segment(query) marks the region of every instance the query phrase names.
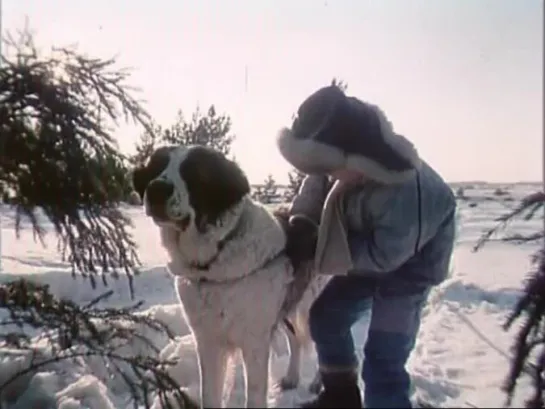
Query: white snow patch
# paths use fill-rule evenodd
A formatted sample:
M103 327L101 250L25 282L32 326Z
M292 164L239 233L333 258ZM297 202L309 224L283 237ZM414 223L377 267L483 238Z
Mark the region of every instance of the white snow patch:
M477 253L471 252L471 247L484 229L494 224L493 218L502 213L512 204L480 200L477 207L470 207L468 202L460 202L458 243L455 251L452 276L433 292L422 317L422 329L409 365L417 395L435 406L464 406L467 402L480 407L503 405L505 397L500 387L508 371L509 364L503 353L509 354L514 334L501 329L505 319L518 297L534 246L493 242ZM132 408L132 402L127 400L127 389L121 378L108 376L107 363L100 359L89 357L67 361L50 360L60 353L52 351L37 334L31 351L0 348L0 386L32 363L43 362L39 369L18 378L7 387L0 398L8 409L91 409ZM191 397L199 396L199 378L198 363L192 336L177 301L171 279L164 267L166 256L159 244L157 231L139 208L127 207L126 211L134 222L136 239L140 246L140 256L144 264L141 275L134 282L136 299L146 301L139 314L149 314L167 324L176 336L175 340L141 327L141 334L151 338L160 352L158 356L165 359L177 359L177 363L167 370ZM2 272L0 279L5 281L20 277L49 285L54 294L84 305L109 288L116 292L104 305L118 307L132 304L126 279L110 280L107 288L100 283L94 291L87 280L71 278L68 265L60 261L53 232L48 235L46 248L35 242L27 226L18 241L13 231L13 212L5 207L0 212L2 227ZM316 368L315 355L312 350L304 360L303 381L298 389L283 393L271 389L270 406L293 407L310 395L306 389ZM271 367L271 384L283 376L288 360L286 342L282 335L274 340ZM244 400L241 361L235 360L236 369L231 393L227 400L230 407L241 406ZM154 356L158 354L136 338L118 352L127 356ZM505 234L533 232L541 227L541 220L515 223ZM366 337L367 322L363 319L353 330L360 358ZM521 406L525 396L518 396L512 406ZM529 380L523 380L521 388L529 387ZM156 400L154 409L161 408ZM490 347L490 340L498 350ZM520 191L513 196L523 196Z

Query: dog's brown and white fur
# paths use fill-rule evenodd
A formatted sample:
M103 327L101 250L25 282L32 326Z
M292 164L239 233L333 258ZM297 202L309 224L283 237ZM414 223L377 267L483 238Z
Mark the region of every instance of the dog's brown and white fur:
M170 257L168 268L174 276L177 292L195 339L199 359L201 382L201 406L210 408L221 406L228 359L239 349L245 365L246 407L267 407L270 347L273 335L279 324L286 324L291 356L287 373L280 383L283 388L294 388L299 381L301 349L309 339L306 326L308 311L313 300L328 280L324 277L311 277L306 280L294 272L290 261L283 253L286 240L284 231L285 215L274 215L249 197L250 188L248 180L238 165L214 150L200 146L185 147L163 147L155 151L146 165L134 171L133 185L142 198L147 213L159 228L162 242Z

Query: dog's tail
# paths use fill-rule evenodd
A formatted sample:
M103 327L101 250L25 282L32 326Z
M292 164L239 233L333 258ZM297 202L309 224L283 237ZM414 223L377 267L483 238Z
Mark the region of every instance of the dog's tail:
M313 300L309 299L311 297L304 297L301 301L300 305L295 310L291 315L289 319L292 326L292 330L296 338L300 344L303 348L307 348L312 342L310 333L309 320L309 314L311 305Z
M272 344L272 351L275 357L280 357L290 352L286 349L287 345L282 341L284 340L283 336L286 335L295 338L297 344L306 349L312 342L308 322L308 315L301 311L294 311L290 315L284 318L275 329L273 333Z
M310 310L314 301L323 289L329 280L329 277L325 276L314 276L314 277L304 291L303 295L300 300L290 312L284 321L285 328L292 333L303 348L308 348L312 343L309 324L309 320Z

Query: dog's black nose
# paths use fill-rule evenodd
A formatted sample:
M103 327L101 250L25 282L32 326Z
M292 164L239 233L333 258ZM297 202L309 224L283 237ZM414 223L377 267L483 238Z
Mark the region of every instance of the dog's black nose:
M164 205L166 202L172 195L174 191L174 187L172 183L164 180L154 180L147 186L146 193L147 200L149 205L153 206Z

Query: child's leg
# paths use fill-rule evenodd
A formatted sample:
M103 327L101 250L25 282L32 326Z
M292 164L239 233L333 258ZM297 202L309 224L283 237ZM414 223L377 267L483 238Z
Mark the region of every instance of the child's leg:
M365 386L365 393L364 406L370 408L410 408L410 377L405 367L407 361L414 347L420 324L420 315L427 298L429 291L427 290L417 294L398 296L378 297L374 299L372 314L368 336L364 351L364 359L362 371L362 375Z
M374 281L366 278L355 276L337 276L332 278L323 291L313 304L310 310L309 320L310 332L312 338L315 343L320 369L324 371L352 370L357 369L358 364L351 332L352 327L372 306L372 299L375 289Z
M309 322L311 337L315 343L323 389L317 398L303 404L301 408L362 408L360 389L358 385L358 363L351 331L353 324L363 316L371 308L375 286L374 280L356 276L336 276L331 280L313 304L310 310Z

